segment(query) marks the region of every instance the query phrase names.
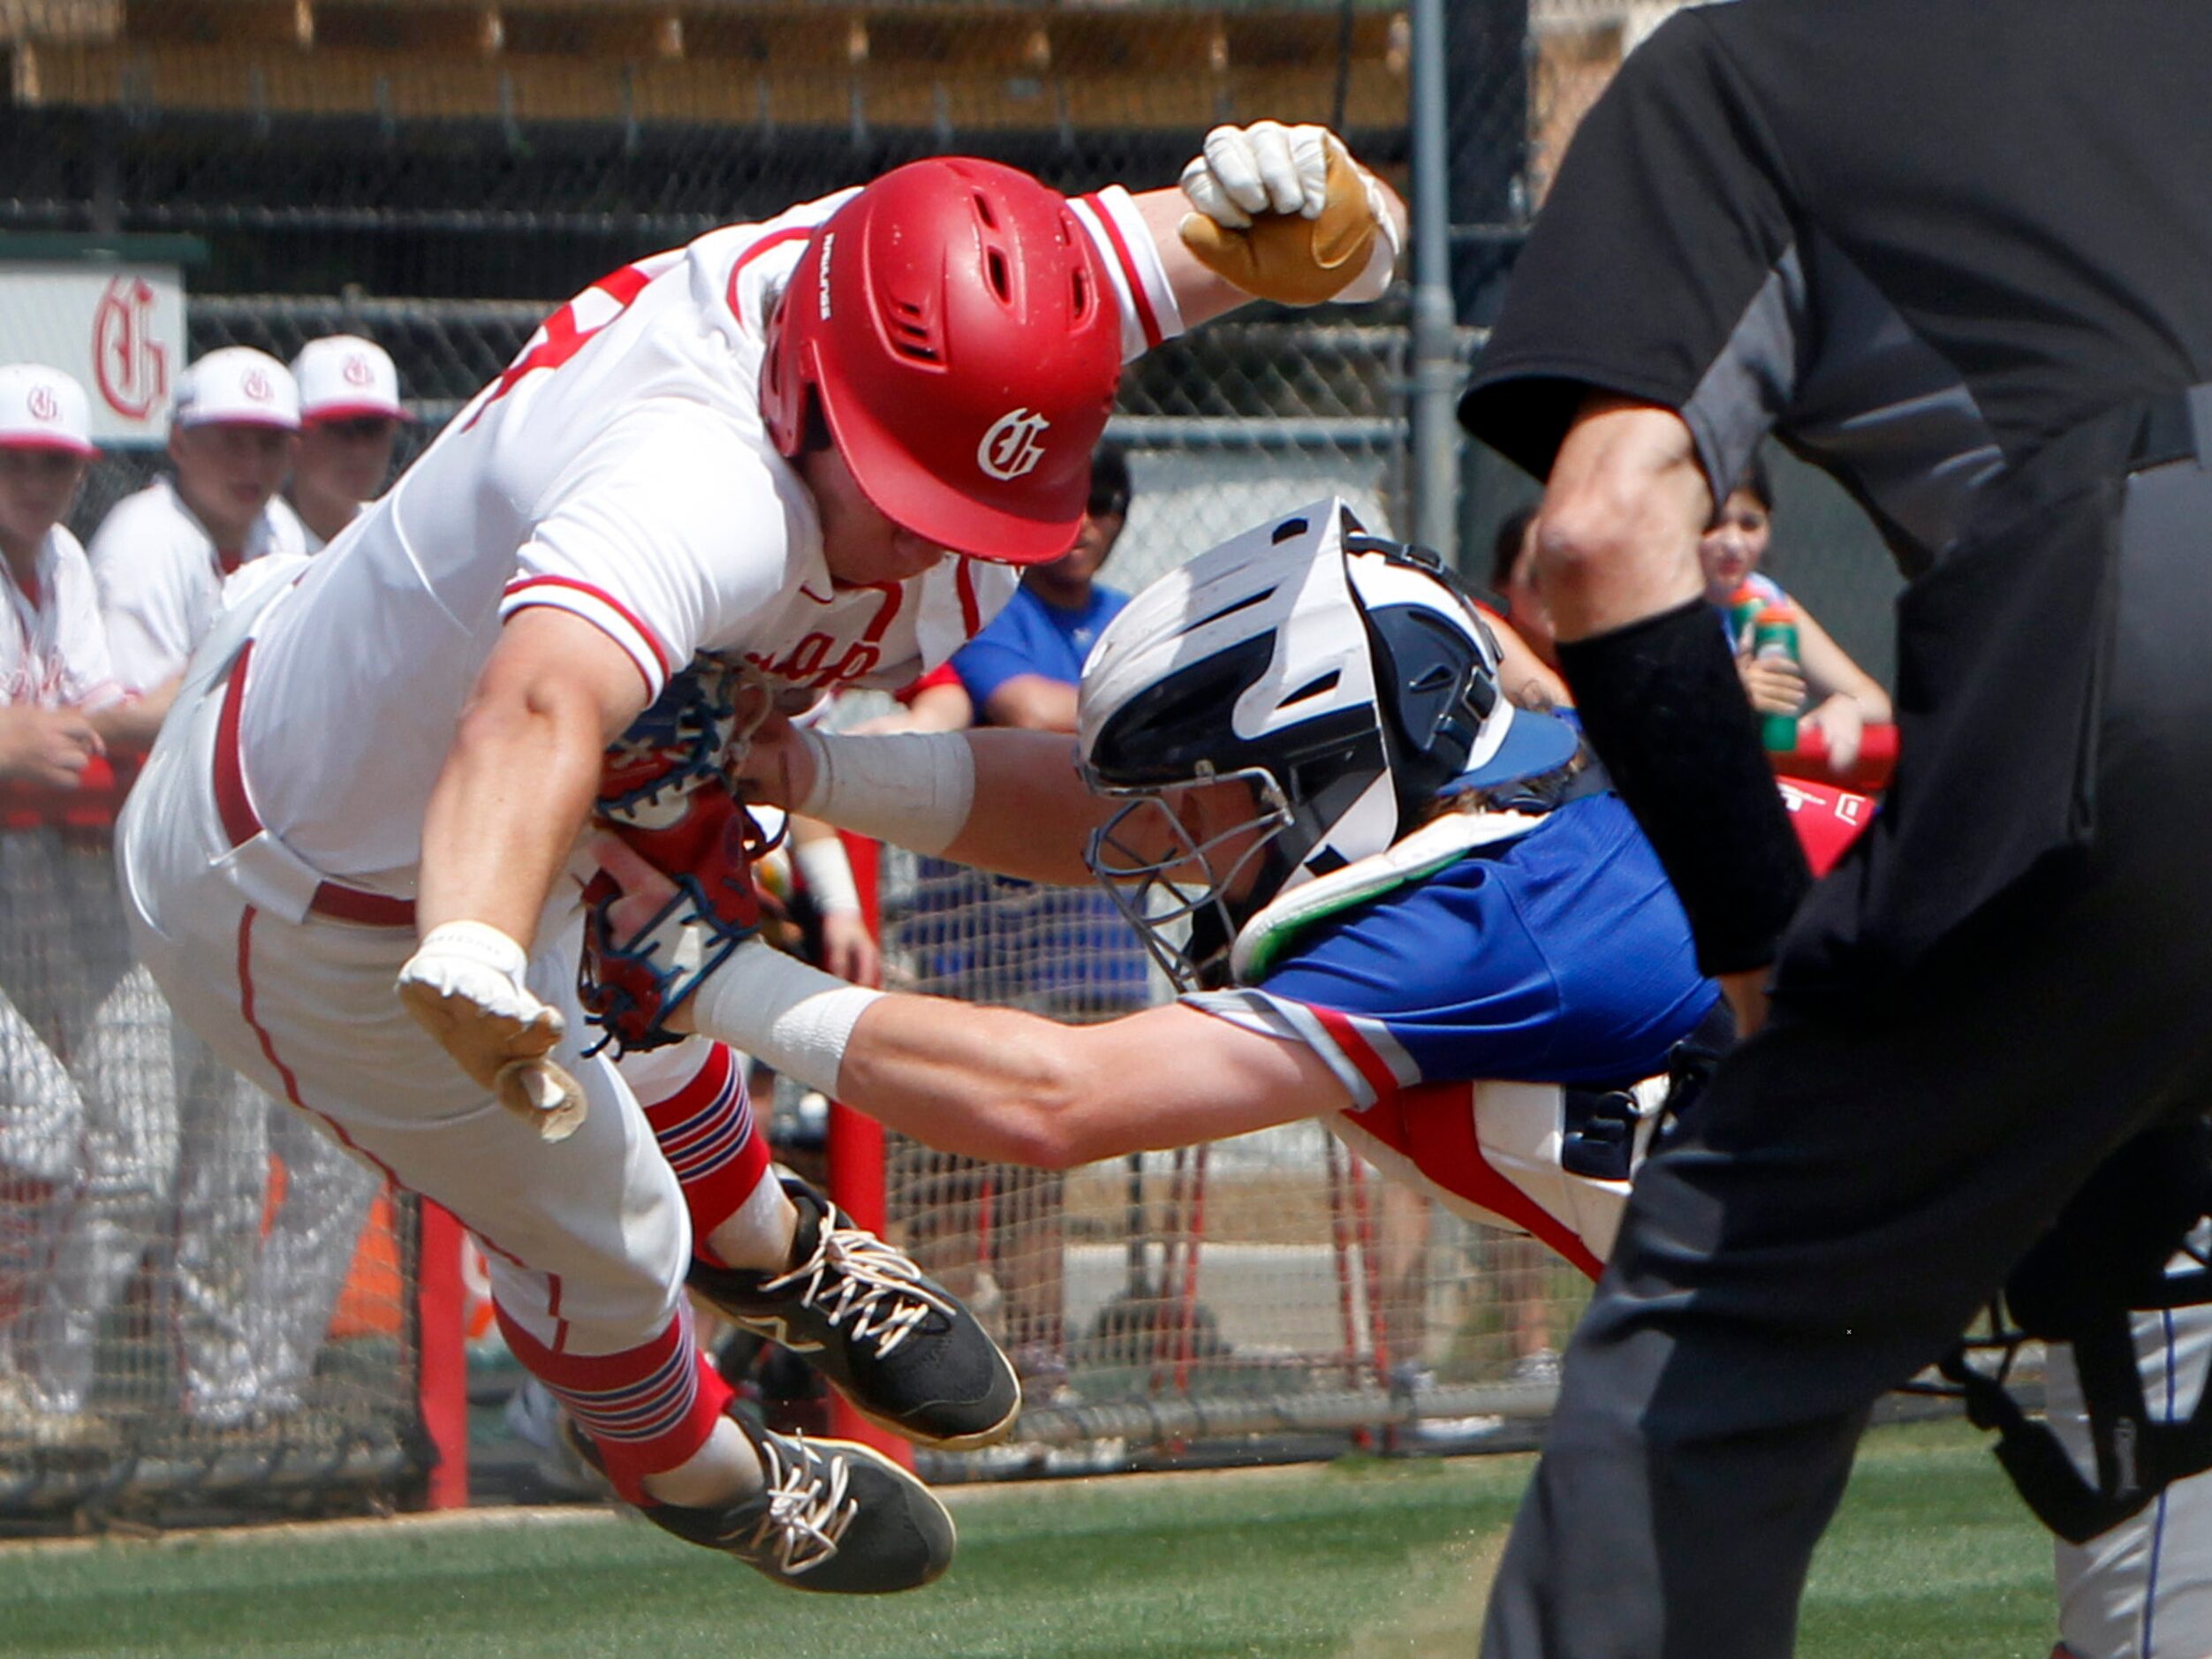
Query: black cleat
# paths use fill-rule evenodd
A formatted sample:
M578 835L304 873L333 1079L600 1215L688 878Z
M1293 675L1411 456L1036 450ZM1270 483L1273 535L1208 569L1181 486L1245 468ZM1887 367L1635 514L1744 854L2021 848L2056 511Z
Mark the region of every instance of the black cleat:
M863 1416L910 1440L934 1448L966 1451L1003 1439L1020 1409L1020 1388L1011 1363L962 1302L926 1276L907 1255L851 1223L807 1184L785 1176L782 1183L799 1210L792 1267L779 1274L718 1268L694 1258L687 1276L688 1285L737 1325L793 1351L837 1386Z
M869 1448L850 1442L776 1435L733 1413L730 1415L756 1450L763 1472L764 1489L724 1507L709 1509L655 1503L639 1509L646 1519L688 1542L723 1552L791 1588L824 1594L879 1595L921 1587L944 1572L956 1551L956 1531L951 1517L921 1481ZM564 1420L569 1441L595 1468L600 1463L589 1438Z

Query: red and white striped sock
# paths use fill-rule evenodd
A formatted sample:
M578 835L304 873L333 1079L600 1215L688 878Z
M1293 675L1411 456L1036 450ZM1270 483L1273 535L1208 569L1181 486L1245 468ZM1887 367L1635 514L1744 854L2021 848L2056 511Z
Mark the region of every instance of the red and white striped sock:
M675 1469L700 1451L734 1392L696 1345L688 1307L682 1307L659 1336L638 1346L607 1355L559 1354L535 1341L495 1304L501 1329L511 1350L528 1370L544 1382L594 1443L610 1481L625 1501L644 1507L655 1501L642 1489L643 1478Z
M689 1079L670 1085L648 1074L633 1083L657 1141L679 1181L692 1221L696 1254L716 1266L724 1266L707 1242L712 1233L740 1208L770 1171L766 1138L757 1133L744 1077L731 1049L721 1043L703 1045L703 1057Z

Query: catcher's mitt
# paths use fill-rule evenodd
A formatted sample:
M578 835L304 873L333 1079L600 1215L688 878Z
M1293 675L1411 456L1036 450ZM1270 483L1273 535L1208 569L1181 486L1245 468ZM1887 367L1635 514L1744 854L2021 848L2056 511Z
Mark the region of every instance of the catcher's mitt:
M648 862L676 882L677 893L640 927L618 925L611 913L623 894L611 877L601 875L586 888L587 925L579 990L583 1007L604 1034L593 1053L612 1042L620 1054L679 1041L664 1025L665 1011L679 1004L743 941L759 930L763 918L752 864L775 846L731 791L726 767L753 723L741 719L738 707L744 686L737 673L716 659L701 657L670 678L662 695L608 752L595 816Z

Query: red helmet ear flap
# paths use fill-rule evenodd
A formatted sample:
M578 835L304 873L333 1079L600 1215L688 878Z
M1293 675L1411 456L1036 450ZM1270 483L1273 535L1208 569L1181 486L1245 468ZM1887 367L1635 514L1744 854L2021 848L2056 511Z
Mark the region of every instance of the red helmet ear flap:
M1090 454L1102 433L1118 382L1121 350L1119 307L1101 257L1062 197L1025 173L989 162L945 157L898 168L848 199L809 239L769 323L761 391L763 417L776 447L789 458L803 451L811 398L862 493L888 519L934 544L973 557L1023 564L1057 557L1074 543L1088 492Z

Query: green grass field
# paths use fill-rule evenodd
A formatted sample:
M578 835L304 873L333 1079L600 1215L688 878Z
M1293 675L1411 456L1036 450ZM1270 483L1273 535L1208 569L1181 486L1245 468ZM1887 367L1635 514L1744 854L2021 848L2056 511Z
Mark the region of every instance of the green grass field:
M160 1541L0 1547L0 1651L13 1654L208 1655L739 1655L757 1659L903 1659L930 1655L1013 1659L1390 1659L1472 1655L1486 1580L1529 1462L1518 1457L1005 1487L956 1495L963 1553L950 1577L924 1593L878 1601L841 1601L786 1593L630 1519L584 1511L198 1534ZM1841 1515L1814 1565L1799 1650L1803 1659L2044 1658L2052 1640L2049 1544L2003 1481L1980 1438L1954 1425L1886 1428L1870 1436Z

